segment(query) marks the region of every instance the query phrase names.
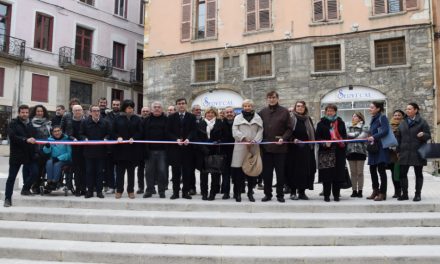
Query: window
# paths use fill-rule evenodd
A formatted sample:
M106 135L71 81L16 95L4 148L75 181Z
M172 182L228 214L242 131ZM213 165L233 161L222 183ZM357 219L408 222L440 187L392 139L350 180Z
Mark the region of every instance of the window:
M271 76L272 74L272 61L271 52L266 52L268 53L250 54L248 56L247 61L248 69L247 76L250 78L254 77Z
M246 31L254 31L264 29L271 29L271 0L246 0Z
M334 20L339 20L338 0L313 0L313 21L316 22L322 22Z
M5 72L5 68L0 68L0 97L3 97L4 95L4 80Z
M192 4L192 0L182 0L182 8L181 27L181 40L182 42L191 40L191 24Z
M140 15L139 24L143 25L144 24L145 14L145 4L144 0L140 0Z
M121 101L121 103L124 99L124 91L122 90L116 89L112 89L111 96L111 100L117 99Z
M375 15L382 14L389 14L401 12L405 10L413 10L418 8L418 0L373 0L373 12Z
M113 42L113 66L117 68L124 69L124 54L125 46L126 45L115 42Z
M84 105L90 105L92 101L92 84L85 83L76 81L71 81L70 84L70 97L68 98L78 98L80 102Z
M76 64L87 67L91 67L91 55L92 45L93 35L93 31L81 27L77 27L75 45L75 56Z
M35 32L34 41L34 48L40 49L48 51L52 51L52 45L53 23L53 17L45 15L46 14L37 13L36 16Z
M315 47L314 52L315 72L332 71L340 71L341 69L341 50L340 45L335 45L333 46L329 46Z
M195 81L198 82L202 82L215 81L216 69L215 63L215 59L207 59L203 60L196 60L195 63Z
M405 38L399 38L395 39L379 40L375 41L375 63L376 67L388 66L397 65L406 65L406 55L405 42Z
M127 4L128 0L115 0L115 7L114 14L122 17L127 18L127 9L128 5Z
M92 6L94 6L94 0L80 0L80 2L82 2Z
M49 77L47 76L40 75L36 74L32 74L32 90L31 99L32 101L43 102L48 102L48 95Z
M196 25L197 33L197 39L209 38L210 37L215 37L216 33L216 15L217 11L216 0L197 0L197 27Z

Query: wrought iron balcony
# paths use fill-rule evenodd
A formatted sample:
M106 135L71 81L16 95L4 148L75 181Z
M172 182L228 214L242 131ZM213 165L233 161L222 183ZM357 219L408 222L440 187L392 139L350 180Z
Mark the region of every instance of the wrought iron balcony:
M112 59L85 51L80 50L68 47L61 47L59 51L59 65L64 68L68 68L84 72L106 76L110 76L113 70L112 63Z
M131 83L142 84L143 82L143 74L141 70L139 69L132 69L130 72L130 81Z
M9 36L8 35L0 34L0 56L11 58L16 60L23 61L25 58L25 44L26 44L25 40L20 39Z

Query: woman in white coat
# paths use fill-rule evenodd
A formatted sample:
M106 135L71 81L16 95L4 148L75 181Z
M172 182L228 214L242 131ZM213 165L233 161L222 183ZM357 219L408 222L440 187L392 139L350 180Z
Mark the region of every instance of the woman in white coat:
M242 102L242 113L235 117L232 129L233 136L236 142L247 142L250 144L236 144L234 148L231 166L232 168L232 175L234 182L234 197L237 202L241 202L241 190L243 189L245 181L245 177L247 177L248 187L248 197L250 202L255 202L253 195L253 190L256 184L256 178L245 175L242 169L243 160L248 152L254 152L258 151L259 145L254 143L258 143L262 141L263 131L263 122L261 118L253 109L254 104L252 100L247 99Z

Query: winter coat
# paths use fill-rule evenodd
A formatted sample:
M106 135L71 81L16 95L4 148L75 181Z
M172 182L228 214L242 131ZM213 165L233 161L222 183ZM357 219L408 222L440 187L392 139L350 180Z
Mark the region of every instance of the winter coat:
M143 132L142 129L142 121L140 117L136 115L133 115L129 117L124 113L116 116L113 123L112 130L112 139L117 140L115 139L121 138L124 140L134 139L135 140L141 140ZM113 146L113 159L116 161L120 160L129 161L137 161L142 160L142 146L139 144L117 144ZM107 118L110 116L108 114Z
M30 162L34 157L36 153L36 149L34 145L27 143L27 139L32 137L33 131L32 133L33 128L30 123L27 124L23 123L18 117L11 120L8 129L8 135L10 142L10 149L9 164L24 164Z
M418 114L415 117L414 122L410 127L407 121L408 117L404 118L400 124L398 130L397 137L399 144L397 150L399 154L399 161L400 165L419 166L425 166L427 163L427 161L421 158L417 150L431 138L430 128L427 122ZM417 138L417 134L422 131L424 134L421 138Z
M168 118L163 114L157 117L152 115L147 118L143 120L143 139L148 140L161 141L165 141L169 140L167 128ZM168 145L162 144L148 144L148 150L166 150Z
M365 126L363 122L359 122L359 123L355 125L348 128L347 138L350 139L366 139L368 136L368 130L366 126ZM353 143L348 143L346 152L348 156L349 155L354 153L358 154L367 155L366 143L364 142L355 142Z
M223 119L224 129L224 133L223 131L224 138L222 142L227 143L231 143L235 142L232 131L233 121L233 119L231 123L225 118ZM233 151L234 149L234 145L225 145L221 147L222 149L222 154L223 152L226 156L226 162L225 166L231 167L230 166L230 164L232 160Z
M232 132L235 142L242 142L244 138L258 142L258 143L262 141L263 135L263 122L260 116L256 112L250 123L244 118L242 114L237 115L234 120L232 128ZM231 167L237 168L241 168L244 159L248 152L247 146L242 144L234 144L233 156L232 160ZM259 148L259 145L254 145L254 148Z
M82 121L80 131L80 139L83 140L87 139L90 140L101 140L110 139L111 130L109 122L107 120L100 118L96 123L90 115L88 118ZM104 145L92 145L84 148L83 154L85 158L91 158L102 159L107 157L107 152L108 146Z
M370 129L369 133L374 139L374 144L378 144L378 149L379 149L378 153L374 153L368 152L368 165L377 165L381 163L390 164L390 150L387 148L383 150L381 139L387 135L389 128L389 122L386 116L380 113L373 117L370 123ZM370 144L369 142L366 144Z
M267 107L261 110L259 113L260 116L263 121L264 132L263 133L263 141L273 142L278 141L281 137L284 141L288 141L291 138L293 127L292 119L287 109L279 105L271 107ZM276 144L269 144L263 146L263 151L271 153L287 153L287 144L278 145Z
M210 138L208 138L207 131L207 123L204 119L199 122L197 126L197 137L196 141L201 142L217 142L219 143L223 141L224 124L220 119L216 119L213 127L210 133ZM202 171L203 165L204 157L208 155L221 154L221 147L219 146L195 145L194 147L196 160L195 159L196 168Z
M168 136L171 141L177 141L177 139L195 141L197 135L197 131L196 118L193 114L186 112L183 120L180 120L179 112L176 112L168 117L168 122L167 126ZM192 145L184 145L180 146L176 144L170 145L168 154L169 160L172 166L180 166L183 159L181 158L184 156L193 156L193 150Z
M72 150L70 145L57 145L53 144L55 145L51 145L48 147L44 146L43 148L43 152L48 155L52 158L57 158L61 161L71 161L72 159ZM48 138L48 141L66 140L70 140L69 139L67 135L63 135L60 139L56 139L52 137L52 136Z

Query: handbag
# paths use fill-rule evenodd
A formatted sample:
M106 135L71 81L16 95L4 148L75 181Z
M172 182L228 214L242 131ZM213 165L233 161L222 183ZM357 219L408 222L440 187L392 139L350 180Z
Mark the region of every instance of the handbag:
M340 188L343 189L348 189L352 187L351 177L350 176L349 171L347 167L348 166L345 166L344 175L344 181L340 184Z
M248 151L243 161L242 168L242 169L246 176L256 177L260 175L262 171L263 166L262 165L262 160L260 154L260 148L257 146L255 151Z
M333 168L336 166L336 158L335 147L331 147L330 149L319 150L318 153L318 169L322 169Z
M392 147L399 145L398 144L396 137L395 137L390 124L388 124L388 131L386 135L380 139L382 144L382 148L384 149ZM380 126L378 129L379 133L381 130ZM382 125L379 118L380 125L382 126Z
M204 157L204 161L203 172L206 173L215 173L220 174L223 172L224 168L225 160L225 156L223 155L218 154L214 154L212 155L208 155Z
M425 144L424 144L417 150L419 154L422 159L436 159L440 158L440 144L438 143L427 143Z
M372 154L376 154L380 151L379 150L378 144L374 143L367 143L367 149L368 153Z

